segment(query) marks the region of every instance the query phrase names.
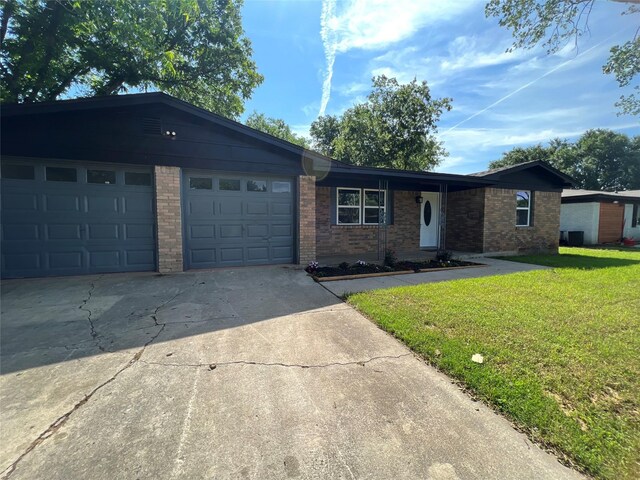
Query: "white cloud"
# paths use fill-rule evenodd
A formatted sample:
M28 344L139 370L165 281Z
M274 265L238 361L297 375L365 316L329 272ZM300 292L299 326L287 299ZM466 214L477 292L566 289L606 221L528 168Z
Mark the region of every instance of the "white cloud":
M336 54L356 49L372 50L384 48L413 36L420 28L454 18L466 10L480 3L479 0L464 0L453 2L446 0L417 1L413 0L354 0L340 4L342 8L338 12L336 0L324 0L321 17L321 33L327 65L324 78L319 114L323 115L330 98L332 77Z
M521 58L530 54L522 50L507 53L505 45L499 45L487 50L487 43L485 39L480 39L475 36L459 36L452 41L449 45L449 56L440 61L440 68L442 72L452 72L505 64L505 63L514 62Z

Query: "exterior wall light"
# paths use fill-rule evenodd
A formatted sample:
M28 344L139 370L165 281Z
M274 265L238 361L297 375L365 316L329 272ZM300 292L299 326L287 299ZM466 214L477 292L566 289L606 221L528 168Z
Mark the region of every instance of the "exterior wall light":
M418 204L422 204L423 202L423 197L421 195L417 195L415 198L416 203Z

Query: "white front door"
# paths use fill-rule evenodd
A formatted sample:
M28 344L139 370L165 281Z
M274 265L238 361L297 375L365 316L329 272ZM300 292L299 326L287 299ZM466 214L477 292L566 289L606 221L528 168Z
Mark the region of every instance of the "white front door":
M420 213L420 247L438 247L439 239L439 208L440 210L439 196L439 192L422 192L421 196L423 200L421 204Z

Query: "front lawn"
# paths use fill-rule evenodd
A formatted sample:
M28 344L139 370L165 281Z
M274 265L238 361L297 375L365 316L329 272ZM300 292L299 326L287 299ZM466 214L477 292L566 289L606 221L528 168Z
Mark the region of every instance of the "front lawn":
M518 257L513 260L550 266L554 269L366 292L349 296L347 301L433 364L464 384L476 395L507 415L535 440L554 449L561 457L596 477L612 479L640 479L640 252L568 248L561 248L561 255ZM473 363L470 358L477 353L484 355L484 364Z

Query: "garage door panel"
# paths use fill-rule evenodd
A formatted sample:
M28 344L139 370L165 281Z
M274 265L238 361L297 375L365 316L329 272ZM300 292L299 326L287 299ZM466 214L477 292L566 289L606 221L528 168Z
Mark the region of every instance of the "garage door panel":
M247 238L264 238L268 237L269 233L269 224L255 224L253 225L247 225Z
M3 225L2 234L2 241L22 241L39 240L39 230L37 224L7 224Z
M37 210L37 194L17 193L3 193L2 200L2 206L3 212L7 212L16 211L16 212L33 211Z
M47 212L79 212L81 203L79 196L72 195L44 194L44 210Z
M120 257L120 251L95 251L89 253L89 265L93 267L116 267L121 264Z
M192 198L188 200L189 208L189 213L194 216L215 216L215 204L213 200L205 198Z
M211 239L215 238L215 229L214 225L191 225L189 229L190 234L189 237L193 239Z
M190 259L192 264L215 264L217 260L216 251L215 249L194 249L190 251Z
M220 257L220 262L224 264L236 264L244 262L243 248L239 247L219 247Z
M108 196L87 196L87 209L88 213L106 214L113 213L118 213L118 197Z
M253 201L249 201L246 205L246 211L247 215L257 215L264 216L268 215L268 203L265 201L259 202Z
M133 267L145 267L144 269L152 270L155 266L155 249L150 249L146 250L142 250L138 251L132 250L125 250L126 265Z
M136 239L152 241L154 240L154 224L130 224L126 223L123 224L124 236L125 239Z
M82 267L83 251L72 251L70 252L49 252L46 256L48 266L53 269L61 269L74 268L78 269Z
M143 218L148 218L152 217L154 212L153 203L153 198L150 194L152 188L149 188L149 192L145 194L131 193L127 194L123 199L123 214L142 214Z
M46 231L46 238L49 240L81 240L81 225L77 224L49 224L45 225Z
M275 246L271 248L273 260L278 261L287 261L293 257L293 249L291 245L287 246Z
M293 212L292 204L289 202L272 202L272 212L273 216L291 216Z
M221 216L237 218L241 216L243 212L243 202L241 198L226 198L223 200L221 199L219 203L220 207L220 214Z
M20 254L6 255L3 254L3 271L12 270L25 270L36 271L41 268L41 261L40 254L36 253L18 253Z
M291 224L275 224L271 226L271 238L292 238L293 235L292 226Z
M240 175L193 172L185 171L183 177L185 240L185 262L187 268L209 268L219 266L252 265L293 262L294 253L293 180L257 176L245 177ZM211 188L193 189L189 186L198 182L197 178L212 178ZM196 203L217 206L218 210L213 209L193 208Z
M2 276L8 278L150 270L155 270L156 256L154 198L152 186L124 185L124 172L144 170L139 167L107 166L95 166L96 169L116 171L117 184L88 184L83 169L87 168L76 163L66 162L64 168L76 171L74 182L46 181L44 172L48 165L44 162L32 164L36 175L29 179L2 179ZM144 175L151 175L149 168Z
M219 235L220 239L231 240L229 239L236 240L241 240L243 236L243 225L223 225L225 224L219 226Z
M119 237L119 231L118 224L104 224L102 225L92 224L88 226L88 240L117 240Z
M247 260L250 261L265 262L266 264L269 260L269 250L268 246L259 246L257 247L247 247Z

